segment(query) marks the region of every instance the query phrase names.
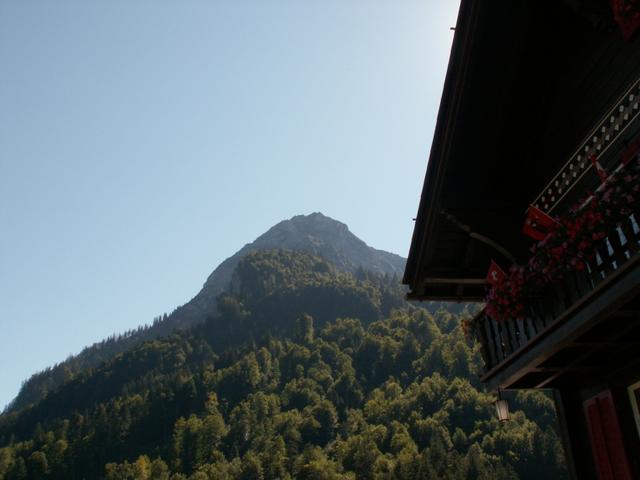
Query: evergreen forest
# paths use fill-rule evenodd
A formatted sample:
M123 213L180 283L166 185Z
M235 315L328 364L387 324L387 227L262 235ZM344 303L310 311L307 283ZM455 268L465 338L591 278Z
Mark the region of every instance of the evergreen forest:
M522 392L511 397L511 420L499 423L490 397L479 382L482 363L477 347L465 337L460 321L473 314L473 307L406 303L398 277L359 270L354 273L342 272L318 256L286 249L252 252L237 263L228 292L218 297L217 312L202 324L123 347L128 337L111 339L114 355L58 378L50 389L33 395L31 400L9 409L0 416L0 480L46 479L227 480L346 480L475 479L486 480L568 478L552 398L540 392Z

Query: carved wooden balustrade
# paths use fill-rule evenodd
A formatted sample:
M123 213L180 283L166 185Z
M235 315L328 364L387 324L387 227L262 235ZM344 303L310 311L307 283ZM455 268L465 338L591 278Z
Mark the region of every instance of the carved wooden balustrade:
M575 305L614 273L620 269L640 251L640 212L635 212L609 233L609 235L595 244L596 252L584 271L570 273L561 280L550 285L536 298L532 299L526 306L523 318L498 321L491 318L482 310L472 322L472 332L481 345L481 352L488 372L520 349L526 347L531 340L557 321L562 321L561 316Z

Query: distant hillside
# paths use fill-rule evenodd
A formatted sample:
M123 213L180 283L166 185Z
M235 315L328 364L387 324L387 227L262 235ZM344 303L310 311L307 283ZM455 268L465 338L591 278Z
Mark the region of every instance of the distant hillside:
M313 213L309 215L300 215L278 223L251 243L247 244L232 256L220 264L209 276L200 292L191 300L170 314L157 318L151 326L143 327L114 336L86 348L77 355L34 375L24 383L18 395L9 407L9 411L15 411L38 401L63 382L72 379L79 373L92 368L143 341L166 336L178 329L185 329L202 322L215 313L217 297L229 288L234 269L242 258L251 252L272 249L285 249L309 253L323 258L339 271L354 273L359 270L400 278L404 270L405 259L398 255L373 248L350 232L347 226L320 213Z
M0 480L26 479L187 480L409 480L429 479L468 480L567 479L552 399L540 392L511 394L511 421L501 424L496 417L492 395L483 392L478 379L481 359L477 347L467 340L460 325L460 317L445 310L425 310L406 303L399 283L389 276L358 271L354 274L342 271L318 256L289 250L270 250L247 253L233 271L230 290L218 298L217 313L195 327L138 345L104 363L65 382L35 405L0 417ZM463 315L473 314L466 305Z

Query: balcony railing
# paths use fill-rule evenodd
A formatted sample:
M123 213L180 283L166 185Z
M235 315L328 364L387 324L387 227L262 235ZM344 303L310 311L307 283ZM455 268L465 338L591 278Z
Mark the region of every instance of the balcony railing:
M549 214L553 214L558 210L570 191L580 184L582 178L594 170L590 158L594 155L601 161L620 138L629 137L631 131L635 129L634 125L640 118L640 78L638 78L613 105L609 111L599 120L574 153L532 203L537 208ZM616 157L611 159L614 162L620 160ZM605 161L603 166L607 167Z
M497 321L491 318L483 311L472 321L472 332L481 345L481 352L488 372L525 347L551 325L561 320L562 315L576 306L604 281L621 268L640 250L640 212L635 212L609 232L608 236L595 243L595 251L584 271L568 273L563 279L550 285L537 297L531 299L525 307L525 314L522 318Z

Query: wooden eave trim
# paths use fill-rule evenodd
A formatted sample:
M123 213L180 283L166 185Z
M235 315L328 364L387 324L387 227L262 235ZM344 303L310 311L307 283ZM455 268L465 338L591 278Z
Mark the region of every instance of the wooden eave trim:
M431 238L434 226L434 216L438 207L437 199L440 193L448 160L448 154L452 140L469 62L474 37L477 27L478 8L479 2L475 0L461 0L457 24L448 67L429 159L406 267L402 282L415 290L419 283L418 279L424 263L426 239Z
M460 303L462 301L472 303L477 303L485 301L483 296L465 296L462 300L459 296L453 295L420 295L409 293L405 295L406 299L410 301L439 301Z
M461 284L466 285L486 285L487 281L483 278L446 278L428 277L423 280L424 284L439 285L457 285Z

